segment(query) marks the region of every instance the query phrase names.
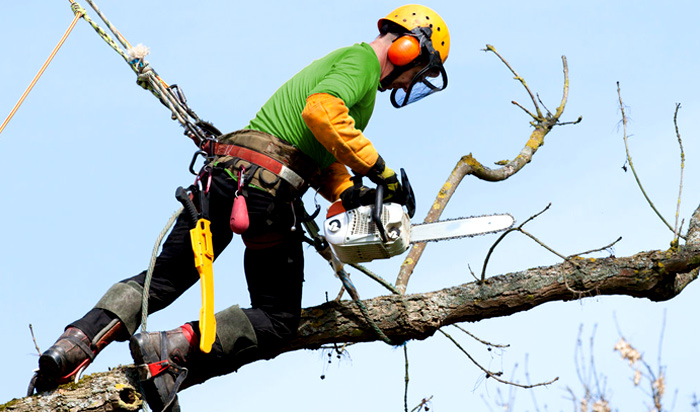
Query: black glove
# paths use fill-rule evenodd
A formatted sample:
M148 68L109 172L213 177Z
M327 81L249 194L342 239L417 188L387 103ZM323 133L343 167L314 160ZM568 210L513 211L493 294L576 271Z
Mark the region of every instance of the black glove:
M392 202L394 203L405 204L405 195L401 185L395 172L387 166L381 156L379 156L378 160L366 175L374 184L385 186L383 202L388 203Z
M363 205L371 205L375 203L376 193L376 189L371 189L365 186L354 186L348 188L341 193L339 197L345 210L351 210Z

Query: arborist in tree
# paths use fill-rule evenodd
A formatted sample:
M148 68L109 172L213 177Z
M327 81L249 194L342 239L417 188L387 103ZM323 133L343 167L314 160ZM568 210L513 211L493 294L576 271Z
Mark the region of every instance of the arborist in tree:
M300 321L303 275L302 230L297 230L302 213L298 201L310 185L331 202L340 199L347 210L374 196L369 188L353 184L349 170L385 187L385 201L402 202L398 178L363 133L374 108L376 91L391 90L390 100L395 107L402 107L447 87L447 77L443 65L449 50L449 32L442 18L430 8L406 4L378 21L379 35L374 41L341 48L310 64L281 86L244 129L223 136L206 148L214 159L201 170L198 180L202 189L190 189L199 213L209 219L214 258L219 255L238 232L245 244L244 267L252 306L249 310L233 306L216 314L215 338L208 353L201 349L199 321L190 322L171 331L135 334L140 321L146 272L114 284L85 316L69 324L57 342L41 355L35 385L38 391L51 389L76 377L110 342L130 340L131 353L137 365L142 365L142 383L148 403L154 411L168 410L179 411L176 393L181 389L236 370L246 363L275 357L295 335ZM183 211L165 242L154 266L148 301L150 313L163 309L199 280L199 273L193 262L190 215Z

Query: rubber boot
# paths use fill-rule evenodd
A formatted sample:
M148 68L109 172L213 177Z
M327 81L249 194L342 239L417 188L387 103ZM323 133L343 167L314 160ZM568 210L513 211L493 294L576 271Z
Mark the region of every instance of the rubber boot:
M135 363L139 367L141 386L149 406L155 412L163 411L176 412L180 411L177 395L180 386L187 376L188 371L187 367L190 356L198 350L199 340L190 324L186 324L178 328L167 332L156 332L134 335L130 340L130 351Z
M79 379L80 375L94 359L96 355L100 352L110 343L116 340L126 332L124 325L120 320L116 319L106 327L91 341L86 334L76 327L68 327L55 343L39 357L39 369L28 390L28 395L32 394L34 390L40 392L54 389L59 385Z

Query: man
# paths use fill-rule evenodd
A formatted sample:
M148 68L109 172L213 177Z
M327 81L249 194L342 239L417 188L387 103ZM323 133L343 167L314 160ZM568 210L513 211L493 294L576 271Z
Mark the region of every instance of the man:
M402 191L395 172L387 166L372 144L362 133L372 113L377 90L391 90L391 102L396 107L402 107L446 87L447 77L443 65L449 50L449 34L443 19L428 7L408 4L398 8L377 23L381 34L373 41L339 49L307 66L281 87L265 104L245 129L222 136L217 144L207 147L215 159L199 175L206 201L197 202L199 207L208 209L215 258L232 240L233 231L241 232L245 246L244 267L251 299L250 310L233 306L216 314L216 338L209 354L199 350L199 322L190 322L172 331L133 335L139 324L146 272L115 284L84 317L70 324L54 345L41 355L36 380L37 391L51 389L78 376L109 342L130 340L131 353L137 365L147 365L150 376L143 376L142 384L148 403L154 411L169 410L178 411L177 391L219 375L227 374L252 361L273 358L295 336L300 317L303 276L302 234L293 228L299 224L297 208L298 200L310 185L330 201L341 200L346 208L352 208L372 195L373 190L353 185L348 169L385 187L385 200L402 202ZM200 279L193 262L188 215L183 212L165 242L155 264L149 292L149 309L151 313L164 308ZM232 206L239 195L245 198L249 225L241 227L231 224Z

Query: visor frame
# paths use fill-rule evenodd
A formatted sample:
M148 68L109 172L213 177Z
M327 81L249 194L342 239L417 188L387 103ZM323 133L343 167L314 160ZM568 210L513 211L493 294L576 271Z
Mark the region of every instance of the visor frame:
M396 96L398 92L403 92L403 89L394 88L392 91L390 98L392 105L396 108L404 107L409 104L420 100L425 97L443 90L447 87L448 81L447 73L443 66L438 53L430 56L430 60L428 64L414 76L407 90L406 90L401 103L398 102ZM441 76L444 80L442 87L438 88L433 86L431 82L427 81L427 73L433 69L439 70L437 78ZM414 100L411 100L411 93L413 89L418 83L424 84L426 88L431 90L427 93L422 95ZM433 61L435 57L437 61L437 64Z

